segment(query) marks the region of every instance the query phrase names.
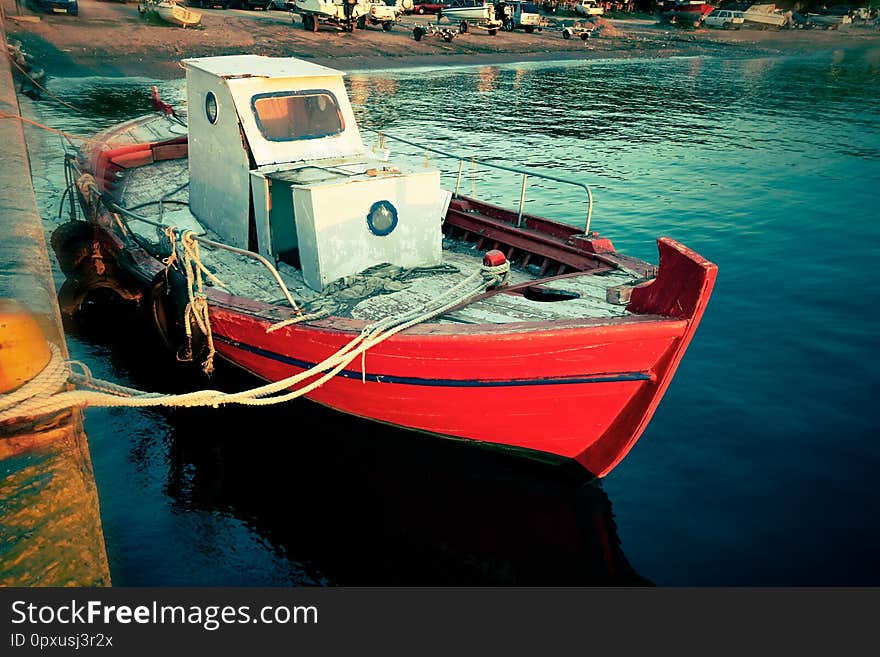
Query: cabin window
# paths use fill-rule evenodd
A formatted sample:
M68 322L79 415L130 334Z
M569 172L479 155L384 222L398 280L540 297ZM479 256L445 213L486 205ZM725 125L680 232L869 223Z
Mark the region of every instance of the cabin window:
M252 105L259 129L265 138L270 141L288 141L326 137L342 133L344 126L342 116L335 96L330 91L305 91L303 92L286 92L256 95L252 99Z
M206 95L205 102L205 110L207 119L212 125L216 124L218 116L218 105L216 97L213 92L209 91Z

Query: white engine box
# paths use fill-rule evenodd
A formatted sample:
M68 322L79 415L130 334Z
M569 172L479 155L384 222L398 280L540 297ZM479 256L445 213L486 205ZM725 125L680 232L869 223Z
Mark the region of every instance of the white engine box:
M339 278L357 273L378 264L389 263L408 268L441 264L442 233L441 224L448 197L440 193L439 172L432 169L418 170L407 172L377 172L327 178L308 183L292 183L293 206L301 267L306 284L318 291ZM375 225L367 220L372 211L381 220Z

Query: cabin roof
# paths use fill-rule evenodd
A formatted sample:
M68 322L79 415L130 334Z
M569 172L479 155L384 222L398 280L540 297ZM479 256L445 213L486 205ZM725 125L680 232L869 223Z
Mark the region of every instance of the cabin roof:
M187 67L192 67L223 78L261 77L266 78L290 78L344 76L343 72L292 57L286 58L277 58L255 55L231 55L226 56L184 59L182 63Z

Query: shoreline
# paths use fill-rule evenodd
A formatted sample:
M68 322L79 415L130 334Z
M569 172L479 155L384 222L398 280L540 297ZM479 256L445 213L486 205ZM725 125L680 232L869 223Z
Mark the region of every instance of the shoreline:
M144 77L156 79L176 79L184 76L179 63L184 58L247 53L274 56L294 56L338 69L355 72L524 63L587 61L606 59L652 59L678 57L720 57L730 59L814 55L835 51L877 49L880 59L880 30L861 26L839 31L682 30L658 25L651 20L625 19L604 21L602 34L584 41L563 39L558 29L549 28L541 33L501 32L492 37L482 31L460 36L448 43L434 36L416 43L411 34L412 26L434 21L436 17L404 16L390 33L373 27L348 34L325 28L315 34L304 29L283 11L201 10L204 29L184 29L153 23L141 18L134 4L80 0L80 16L38 14L22 9L22 20L15 20L13 0L0 0L6 12L6 29L11 39L18 41L48 75L56 77ZM125 54L118 52L119 43L125 43Z

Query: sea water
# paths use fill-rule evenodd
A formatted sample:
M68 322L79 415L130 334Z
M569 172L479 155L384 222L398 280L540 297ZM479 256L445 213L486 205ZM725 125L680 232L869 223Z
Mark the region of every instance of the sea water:
M446 185L456 184L456 168L438 153L450 151L507 165L523 165L590 184L595 198L592 226L625 253L656 262L655 237L668 234L719 265L718 282L699 329L649 427L627 458L597 487L568 474L533 470L510 458L348 418L305 402L272 412L87 410L86 421L115 584L571 583L652 582L663 585L767 585L878 584L880 546L877 426L878 249L880 245L880 49L792 58L601 61L351 73L347 82L366 143L376 141L375 129L426 145L417 150L389 140L391 150L417 164L452 166ZM182 82L95 78L51 79L50 91L74 107L22 99L26 116L73 133L87 134L149 109L148 85L156 83L167 101L183 102ZM70 335L71 351L102 376L153 389L179 389L205 382L179 378L172 365L153 355L132 324L108 322L101 334ZM28 128L35 185L48 233L55 225L63 183L61 138ZM583 226L587 214L582 190L530 179L525 210ZM516 206L522 180L465 160L461 191ZM219 374L223 386L249 385L229 371ZM493 409L471 408L461 413L493 413Z

